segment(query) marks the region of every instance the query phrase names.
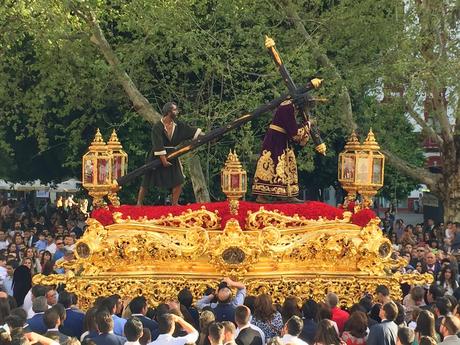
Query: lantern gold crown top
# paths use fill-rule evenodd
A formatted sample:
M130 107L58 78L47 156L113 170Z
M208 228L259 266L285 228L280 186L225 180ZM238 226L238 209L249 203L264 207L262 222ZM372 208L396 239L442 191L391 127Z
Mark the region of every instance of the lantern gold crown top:
M363 144L363 145L366 149L373 150L379 150L380 148L380 147L376 140L373 132L371 128Z
M115 129L114 129L107 144L113 149L121 149L122 147L121 143L120 142L116 133Z
M102 135L98 127L94 139L89 148L91 152L91 150L97 150L95 151L102 150L106 150L105 145L106 147L106 144L103 139Z
M239 160L238 156L235 151L230 150L229 155L228 153L227 159L225 164L224 169L242 169L242 165L240 161Z
M357 136L355 130L353 130L345 146L345 150L351 150L360 149L361 147L361 145Z

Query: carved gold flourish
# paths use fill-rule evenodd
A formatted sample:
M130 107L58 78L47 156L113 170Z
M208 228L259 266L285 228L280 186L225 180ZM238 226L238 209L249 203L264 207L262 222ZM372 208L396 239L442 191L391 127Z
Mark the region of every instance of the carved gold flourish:
M168 227L181 228L201 227L210 230L217 230L221 228L220 222L221 220L218 215L218 211L212 212L208 211L203 205L200 210L193 210L189 209L180 215L174 216L170 214L157 219L147 219L146 217L133 220L129 217L127 219L123 219L123 214L119 212L113 213L113 218L116 224L125 224L133 222L143 223L141 224L159 225Z

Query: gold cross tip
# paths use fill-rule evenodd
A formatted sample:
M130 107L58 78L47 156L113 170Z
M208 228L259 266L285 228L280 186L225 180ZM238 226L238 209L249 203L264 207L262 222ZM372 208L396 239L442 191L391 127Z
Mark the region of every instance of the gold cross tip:
M320 87L323 81L323 79L316 78L312 78L314 79L310 79L312 80L310 81L314 88L316 88Z
M269 36L265 35L265 46L268 50L269 49L275 46L275 41L271 38Z

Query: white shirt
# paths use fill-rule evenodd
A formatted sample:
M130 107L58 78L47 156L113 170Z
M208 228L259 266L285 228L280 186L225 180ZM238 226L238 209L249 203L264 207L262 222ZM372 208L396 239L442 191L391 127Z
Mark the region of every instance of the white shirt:
M4 241L0 241L0 250L7 249L7 248L9 244L10 243L6 240Z
M56 250L56 245L53 241L53 243L47 246L46 249L48 251L53 255L55 254Z
M285 334L282 338L281 340L283 344L287 344L302 345L308 345L307 343L295 336L289 335L291 334Z
M132 341L127 341L123 344L126 345L140 345L139 341L131 342Z
M199 334L196 330L182 337L174 337L170 334L160 334L156 340L148 344L149 345L168 345L166 344L175 345L184 345L190 343L194 343L198 340Z
M34 314L32 310L32 295L31 290L29 290L24 299L23 305L22 308L28 313L27 318L29 318L33 317ZM32 314L29 314L29 310L30 312Z
M238 328L236 329L235 338L237 338L241 330L242 330L248 327L258 332L259 332L260 335L262 340L262 344L265 344L265 335L263 331L257 326L251 323L249 323L249 324L241 328Z

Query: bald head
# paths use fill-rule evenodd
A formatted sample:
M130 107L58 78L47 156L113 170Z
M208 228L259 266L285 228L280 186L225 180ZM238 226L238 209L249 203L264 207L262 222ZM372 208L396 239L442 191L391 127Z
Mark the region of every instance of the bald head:
M219 290L217 294L217 298L220 303L228 303L230 302L232 297L232 293L230 289L228 287L224 287Z

